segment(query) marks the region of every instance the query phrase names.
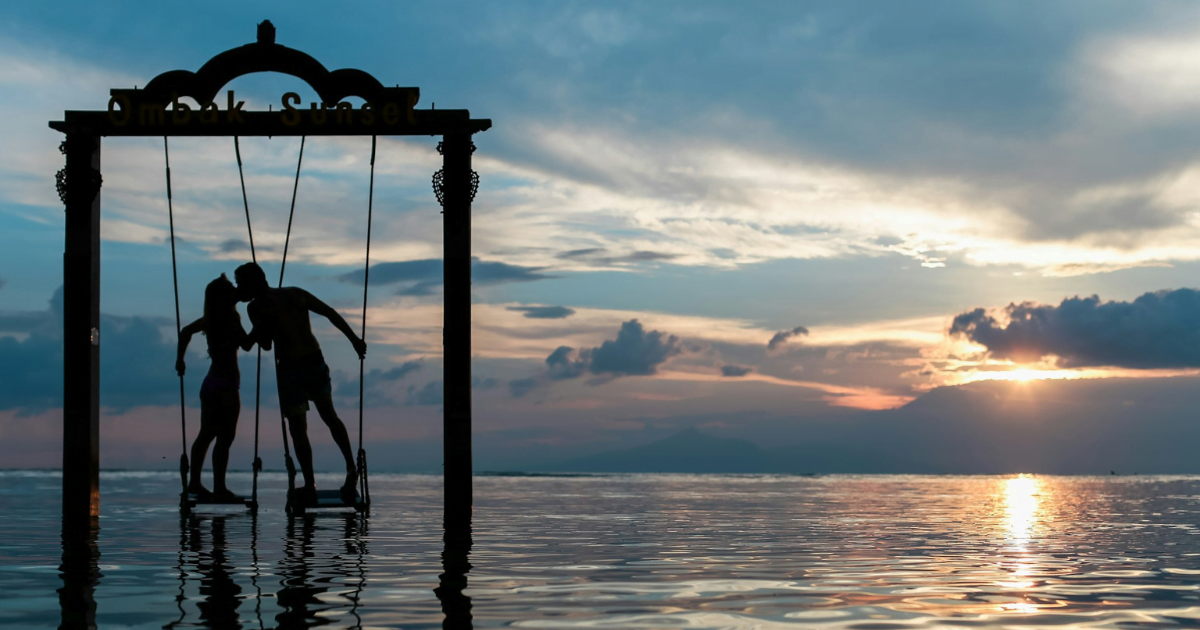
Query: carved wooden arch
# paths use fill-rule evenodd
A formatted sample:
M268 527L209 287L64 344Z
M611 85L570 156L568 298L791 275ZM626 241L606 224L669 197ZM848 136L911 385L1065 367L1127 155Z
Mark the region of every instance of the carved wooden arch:
M258 25L258 41L219 53L204 64L198 71L174 70L159 74L142 89L114 89L111 94L127 97L135 108L143 103L166 104L178 97L191 97L201 104L213 102L221 88L238 77L259 72L276 72L299 78L310 86L329 107L348 97L359 97L372 104L391 102L404 103L410 108L415 105L419 97L419 87L388 88L370 74L358 69L346 68L331 71L309 54L275 43L275 27L268 20Z
M472 509L471 290L471 204L478 186L478 176L472 169L473 135L491 128L491 119L473 119L467 109L415 109L420 90L414 87L385 87L367 72L353 69L330 70L306 53L276 44L273 24L259 23L257 41L215 55L197 71L174 70L158 75L142 89L113 89L106 109L69 111L48 126L65 134L66 166L57 178L66 209L63 266L63 540L93 531L99 511L99 424L101 139L105 137L186 137L439 136L443 167L434 177L437 197L444 210L443 233L444 287L443 379L445 394L443 421L445 524L448 535L469 536ZM280 110L245 110L230 89L225 103L214 102L218 92L236 77L259 72L275 72L293 76L307 83L323 101L302 108L291 93L284 94ZM178 101L182 97L194 98L201 107L199 112ZM343 100L350 96L366 101L358 108Z

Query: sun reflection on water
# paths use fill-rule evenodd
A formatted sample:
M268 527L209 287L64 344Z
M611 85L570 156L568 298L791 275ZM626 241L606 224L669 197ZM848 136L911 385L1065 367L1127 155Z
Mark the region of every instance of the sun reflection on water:
M1032 531L1038 520L1040 482L1037 478L1023 474L1016 477L1007 479L1004 486L1005 496L1005 520L1009 537L1020 546L1028 542Z
M1012 579L998 582L1000 586L1015 591L1014 595L1025 597L1025 592L1037 586L1037 582L1030 579L1036 568L1030 553L1029 544L1039 520L1040 513L1041 481L1030 475L1022 474L1004 481L1004 519L1007 547L1001 551L1003 567L1010 573ZM1001 603L999 610L1006 613L1031 614L1039 612L1040 606L1027 601Z

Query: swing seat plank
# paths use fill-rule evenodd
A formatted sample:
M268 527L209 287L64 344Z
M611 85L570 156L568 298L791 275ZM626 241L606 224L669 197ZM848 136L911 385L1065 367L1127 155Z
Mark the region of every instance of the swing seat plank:
M302 494L298 492L289 492L286 510L291 514L302 515L306 510L317 509L353 509L359 512L365 512L369 507L369 503L363 500L361 496L356 492L352 499L347 501L339 489L334 490L318 490L313 494Z
M182 510L189 511L199 506L210 505L232 505L243 506L251 510L255 510L258 506L253 499L237 496L224 498L213 495L204 495L187 492L181 493L180 505Z

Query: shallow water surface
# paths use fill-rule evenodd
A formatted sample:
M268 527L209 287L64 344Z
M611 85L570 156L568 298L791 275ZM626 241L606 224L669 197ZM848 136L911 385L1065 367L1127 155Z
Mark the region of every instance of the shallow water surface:
M440 477L376 474L370 479L374 506L369 518L329 512L291 520L282 512L283 475L268 473L261 478L263 503L256 518L228 508L181 518L177 507L178 477L166 472L102 473L102 515L96 544L63 549L58 524L60 479L56 473L0 471L0 624L7 628L53 627L94 617L100 628L274 627L437 628L441 627L616 628L838 628L876 630L928 627L1093 628L1200 627L1200 477L1036 477L623 475L586 477L477 477L473 539L442 540ZM249 486L248 474L231 474L231 488ZM325 488L338 485L338 478L318 477Z

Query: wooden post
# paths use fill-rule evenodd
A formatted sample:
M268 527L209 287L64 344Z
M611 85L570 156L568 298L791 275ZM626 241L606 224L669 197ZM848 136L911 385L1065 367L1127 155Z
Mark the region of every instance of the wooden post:
M441 557L443 573L439 575L439 584L434 592L441 605L444 616L442 627L445 630L473 630L472 604L470 596L465 595L463 591L468 587L468 574L472 567L469 560L472 543L469 521L465 530L447 528L444 534L444 549Z
M60 628L96 628L96 612L95 589L101 577L99 566L100 553L97 542L97 527L70 529L64 528L62 540L63 554L59 572L63 583L62 588L58 589L61 614Z
M100 256L100 137L89 133L71 132L66 137L65 198L65 247L63 263L63 348L64 370L63 409L63 531L88 532L99 515L99 378Z
M472 508L472 456L471 343L471 199L473 191L471 157L474 147L469 133L445 134L441 147L443 158L444 265L444 402L443 406L444 474L444 524L448 530L459 530L464 522L469 531Z

